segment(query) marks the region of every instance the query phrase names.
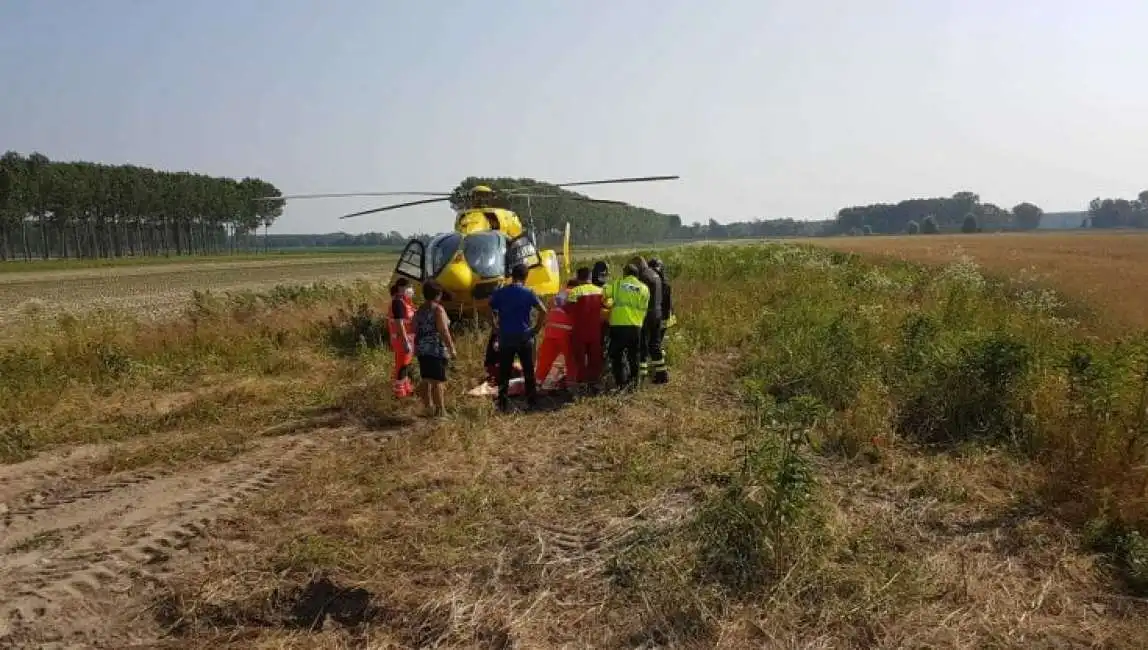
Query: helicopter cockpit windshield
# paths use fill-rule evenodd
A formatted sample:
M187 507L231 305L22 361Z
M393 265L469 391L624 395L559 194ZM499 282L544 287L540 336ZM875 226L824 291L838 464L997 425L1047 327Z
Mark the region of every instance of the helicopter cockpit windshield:
M469 234L463 241L463 255L468 265L474 273L484 279L489 279L503 276L506 271L507 240L501 232L493 231L486 231Z
M459 233L452 232L437 236L430 241L427 247L429 258L430 277L435 276L439 274L458 250L463 237Z

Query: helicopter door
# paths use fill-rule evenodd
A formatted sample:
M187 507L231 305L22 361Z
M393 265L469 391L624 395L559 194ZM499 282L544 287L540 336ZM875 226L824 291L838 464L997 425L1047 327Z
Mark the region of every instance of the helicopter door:
M395 267L395 274L405 277L420 283L425 282L425 245L421 240L413 239L406 244Z
M510 240L507 245L507 273L518 264L523 264L530 268L541 266L542 262L536 246L529 234L525 233Z

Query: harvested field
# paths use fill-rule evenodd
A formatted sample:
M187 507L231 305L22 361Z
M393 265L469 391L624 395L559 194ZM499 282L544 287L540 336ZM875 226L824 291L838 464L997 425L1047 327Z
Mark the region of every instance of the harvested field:
M186 304L193 291L221 291L262 290L277 285L295 285L319 282L348 282L358 279L381 280L390 276L396 258L389 255L342 255L325 257L279 258L260 260L214 261L40 271L11 271L0 274L0 327L30 320L49 318L65 312L81 312L97 308L129 311L142 318L155 319L170 316Z
M1137 328L1148 328L1148 234L1136 232L1106 233L1084 232L1078 233L1036 232L1028 233L846 237L804 240L809 243L830 248L931 264L948 264L964 256L972 258L988 272L1044 285L1103 313L1110 325Z

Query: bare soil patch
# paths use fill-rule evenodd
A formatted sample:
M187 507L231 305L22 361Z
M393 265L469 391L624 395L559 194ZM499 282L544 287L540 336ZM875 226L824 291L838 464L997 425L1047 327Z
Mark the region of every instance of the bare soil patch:
M49 485L11 497L2 521L4 533L0 546L0 592L5 594L0 620L0 644L66 641L76 644L93 630L102 631L105 620L115 611L120 597L140 586L161 581L170 557L207 533L209 525L245 499L272 486L322 448L323 435L308 437L286 436L261 440L253 451L234 460L193 471L124 473L70 486Z

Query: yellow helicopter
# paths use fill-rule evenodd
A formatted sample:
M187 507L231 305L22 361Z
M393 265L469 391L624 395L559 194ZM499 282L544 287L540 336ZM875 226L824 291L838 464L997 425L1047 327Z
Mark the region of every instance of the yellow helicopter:
M497 288L507 283L511 269L522 263L528 268L527 286L544 298L558 294L562 283L557 251L549 249L539 250L536 243L530 198L550 198L621 205L625 202L569 195L561 196L530 193L531 189L607 184L675 180L679 176L650 176L517 187L497 191L486 185L477 185L461 192L390 192L292 195L265 198L269 200L363 196L392 196L403 195L426 196L430 198L394 204L341 216L345 219L412 206L449 201L455 207L456 217L453 231L437 234L427 242L412 238L405 246L394 269L395 275L407 278L418 286L432 280L445 290L443 305L455 316L487 314L489 298ZM525 228L517 213L497 205L498 201L524 197L531 227ZM570 275L570 225L567 221L564 229L562 254L565 274Z

